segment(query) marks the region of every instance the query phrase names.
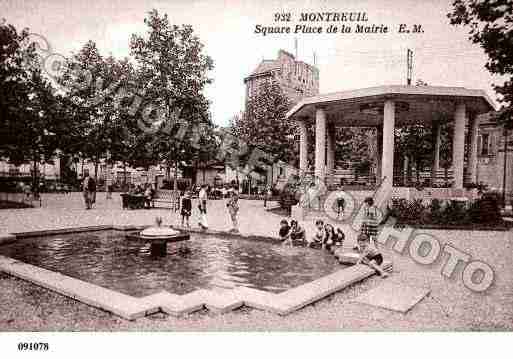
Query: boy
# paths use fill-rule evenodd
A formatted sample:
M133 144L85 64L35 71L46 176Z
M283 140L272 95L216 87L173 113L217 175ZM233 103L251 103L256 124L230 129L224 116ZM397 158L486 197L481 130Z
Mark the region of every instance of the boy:
M337 212L337 219L339 218L341 214L344 216L345 206L345 200L342 194L343 193L341 189L338 193L336 200Z
M303 246L307 244L306 235L304 228L300 226L298 222L296 220L292 219L290 223L290 241L292 245L296 245Z
M199 202L198 206L200 213L200 217L199 226L204 230L208 229L207 214L207 201L208 197L207 186L208 185L204 184L201 187L198 197Z
M280 222L279 236L283 243L288 242L286 241L290 238L290 234L291 228L289 225L288 221L286 219L282 219Z
M186 192L181 201L181 226L183 227L185 218L187 227L189 227L189 218L191 215L192 207L192 203L191 201L189 192Z
M367 265L374 269L384 278L388 276L381 266L383 262L383 257L381 253L379 253L377 249L370 247L370 240L368 235L362 232L357 238L357 246L354 248L360 256L360 258L356 264L360 264L362 263Z

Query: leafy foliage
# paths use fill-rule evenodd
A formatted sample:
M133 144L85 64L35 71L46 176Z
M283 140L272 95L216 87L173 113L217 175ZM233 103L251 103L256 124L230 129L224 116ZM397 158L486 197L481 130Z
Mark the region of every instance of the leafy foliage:
M203 93L204 87L212 81L207 75L208 71L214 68L212 59L203 53L203 46L199 39L194 33L192 27L188 25L178 26L170 24L167 14L162 16L154 9L145 20L148 30L146 36L132 35L130 43L131 52L137 63L137 82L144 85L144 101L143 106L150 103L159 106L152 113L149 123L144 124L149 127L161 126L159 131L152 131L141 133L139 139L146 144L146 149L156 161L165 162L168 166L183 161L191 161L198 152L199 147L189 140L194 136L200 136L199 143L212 143L206 139L211 137L214 126L210 118L208 110L208 102ZM166 126L170 126L169 131L161 131ZM179 118L180 123L173 117L175 113ZM177 131L183 131L182 135Z
M256 147L265 153L274 155L274 161L282 160L286 162L295 161L297 157L294 136L296 132L295 125L286 119L286 113L291 108L291 103L282 90L280 86L277 82L266 83L262 84L256 94L249 98L246 107L245 112L240 116L233 117L232 126L232 130L234 135L251 147Z
M478 225L482 224L489 225L502 225L503 223L500 212L501 201L501 196L497 193L486 193L480 198L474 201L468 206L464 203L460 201L450 200L444 201L433 199L429 205L424 205L420 199L409 201L405 199L394 198L390 207L390 215L396 218L399 223L406 224L440 225L443 226Z
M491 73L504 76L505 80L503 84L494 86L495 91L500 95L504 105L510 109L509 117L511 121L511 107L513 103L513 53L512 49L513 37L513 3L509 0L497 0L493 1L485 0L455 0L453 3L453 9L448 15L451 24L465 26L469 28L469 39L474 43L480 45L488 56L488 61L485 66Z
M8 158L13 164L20 164L29 160L33 165L33 184L37 183L37 164L41 161L49 162L59 147L61 135L65 134L61 107L54 89L49 82L43 75L39 66L35 66L38 60L34 44L27 44L28 30L24 29L19 34L13 25L1 24L0 30L0 157Z

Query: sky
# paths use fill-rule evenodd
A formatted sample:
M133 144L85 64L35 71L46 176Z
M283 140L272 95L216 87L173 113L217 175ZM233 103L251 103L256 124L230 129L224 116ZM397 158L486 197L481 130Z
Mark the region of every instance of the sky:
M142 34L147 30L143 22L151 8L168 15L172 24L191 24L205 47L204 52L213 59L215 68L209 75L214 81L204 92L210 101L213 121L224 127L234 115L243 109L245 92L243 79L253 71L261 60L275 58L280 48L295 54L295 39L298 45L297 53L300 60L313 64L314 54L320 73L320 92L325 93L376 86L406 83L406 50L413 49L413 84L418 78L434 86L455 86L485 90L491 98L496 99L492 84L501 80L491 76L484 67L487 57L478 45L472 44L468 39L467 29L450 25L446 15L451 9L452 0L296 0L250 0L207 0L113 0L109 1L85 0L0 0L0 17L19 28L28 27L30 31L44 36L54 52L67 56L78 51L88 39L95 41L102 55L120 57L129 56L129 38L132 33ZM317 12L322 11L349 12L366 12L369 20L366 24L387 25L390 29L388 34L359 34L354 33L346 34L275 34L264 36L254 33L255 25L274 26L285 24L274 22L274 13L291 13L294 27L301 12ZM401 22L408 25L421 24L424 33L399 34L397 30ZM326 23L307 23L307 25L322 25L326 27Z

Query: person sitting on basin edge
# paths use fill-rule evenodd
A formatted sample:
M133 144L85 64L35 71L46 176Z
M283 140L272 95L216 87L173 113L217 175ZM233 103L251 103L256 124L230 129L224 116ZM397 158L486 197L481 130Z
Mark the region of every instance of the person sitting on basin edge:
M290 227L288 222L286 219L282 219L280 222L279 236L281 240L285 243L290 237L291 227Z
M319 219L315 221L316 230L314 235L313 236L309 241L308 246L314 248L320 248L322 247L326 237L326 231L325 229L323 220Z
M360 258L356 264L365 264L374 269L384 278L388 276L381 266L383 262L383 257L381 253L376 249L370 245L370 240L368 235L364 233L360 233L357 238L357 246L354 248L360 256Z
M291 244L296 245L301 245L303 246L307 244L306 238L306 234L304 228L301 227L297 221L293 219L292 221L291 219L290 238Z
M324 227L325 231L325 235L323 243L323 248L332 252L337 248L335 247L341 246L343 241L345 238L344 234L339 227L335 233L335 229L332 224L326 223Z

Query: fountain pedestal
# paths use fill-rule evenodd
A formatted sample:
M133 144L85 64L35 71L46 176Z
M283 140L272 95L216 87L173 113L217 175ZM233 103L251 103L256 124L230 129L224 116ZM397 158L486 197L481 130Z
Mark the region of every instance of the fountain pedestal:
M168 227L151 227L142 231L139 235L141 238L150 241L151 245L151 254L154 256L165 256L167 253L167 243L170 242L172 243L185 241L190 239L190 235L186 233L172 229Z

